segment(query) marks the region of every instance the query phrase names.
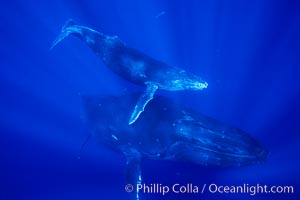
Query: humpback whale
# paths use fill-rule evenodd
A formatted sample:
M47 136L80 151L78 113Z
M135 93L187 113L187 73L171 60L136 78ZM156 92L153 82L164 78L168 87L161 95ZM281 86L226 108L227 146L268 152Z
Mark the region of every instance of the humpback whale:
M133 103L139 98L139 94L128 94L130 95L101 97L97 96L81 96L83 107L83 118L91 131L93 136L101 144L117 152L124 154L127 158L126 169L126 182L134 185L141 184L142 180L140 163L142 159L166 160L187 162L204 165L225 166L238 166L254 164L262 162L268 157L268 150L255 139L248 134L241 130L233 127L194 111L179 104L166 97L158 95L149 103L148 107L132 127L126 121L132 112L128 105ZM139 199L138 190L134 190L131 199Z
M60 34L53 42L51 48L52 49L59 43L68 36L72 34L78 37L86 43L103 61L111 70L128 81L141 85L145 85L146 89L140 96L129 119L129 124L133 124L144 110L148 102L152 100L155 93L158 89L171 91L188 90L201 90L208 87L208 83L201 78L180 68L167 65L163 62L154 59L137 50L130 48L116 36L108 36L84 26L77 25L70 19L64 25Z

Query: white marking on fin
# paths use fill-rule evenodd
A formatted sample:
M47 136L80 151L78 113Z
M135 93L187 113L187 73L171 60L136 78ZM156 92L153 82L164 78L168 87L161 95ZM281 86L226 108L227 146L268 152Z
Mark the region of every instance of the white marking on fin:
M147 82L146 85L147 85L147 89L144 92L140 97L137 103L131 116L129 121L129 125L133 124L139 117L142 112L144 111L145 107L148 103L149 101L153 99L154 94L158 88L157 84L151 82Z

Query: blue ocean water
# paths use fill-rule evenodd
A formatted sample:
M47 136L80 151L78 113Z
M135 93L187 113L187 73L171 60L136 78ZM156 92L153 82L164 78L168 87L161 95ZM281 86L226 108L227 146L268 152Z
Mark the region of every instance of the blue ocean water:
M201 194L142 194L141 199L293 199L299 198L300 176L300 141L300 109L299 105L300 85L300 3L296 1L239 1L235 0L223 1L171 1L163 0L141 1L136 0L86 1L57 0L33 1L16 0L9 2L2 2L0 8L1 31L0 66L1 99L0 133L0 199L130 199L124 188L126 183L124 177L125 157L100 146L93 140L89 141L78 157L81 145L90 132L81 119L82 110L79 94L88 94L115 95L129 91L141 92L143 88L130 83L111 72L95 54L77 38L73 37L68 38L54 50L50 51L51 44L67 19L72 18L78 23L92 28L108 35L116 35L128 45L171 65L179 66L201 76L209 83L209 87L202 91L189 91L164 94L176 99L202 113L245 130L267 147L270 152L268 160L264 163L252 166L223 168L175 162L144 160L142 164L143 180L148 183L158 183L167 185L192 183L196 185L210 184L227 185L256 184L281 186L290 185L294 187L294 194L212 194L208 192Z

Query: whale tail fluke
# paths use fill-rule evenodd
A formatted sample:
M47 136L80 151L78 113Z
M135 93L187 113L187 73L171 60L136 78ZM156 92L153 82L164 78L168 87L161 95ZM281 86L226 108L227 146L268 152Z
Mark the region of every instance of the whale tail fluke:
M67 28L76 24L74 23L73 19L68 19L70 20L67 20L65 24L62 28L61 32L58 36L52 43L50 50L51 50L59 43L69 35L72 33L72 32L67 29Z

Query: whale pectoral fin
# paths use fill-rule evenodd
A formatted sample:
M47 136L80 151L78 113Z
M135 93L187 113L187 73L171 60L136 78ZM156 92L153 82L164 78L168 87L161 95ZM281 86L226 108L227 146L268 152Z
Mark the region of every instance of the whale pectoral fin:
M139 194L137 189L137 185L140 185L142 180L141 173L141 159L140 157L132 156L127 156L126 171L126 188L125 188L128 193L130 193L131 197L130 199L135 200L139 200Z
M129 121L129 125L133 124L139 117L142 112L143 112L145 107L148 103L149 101L153 99L153 96L156 91L158 88L157 84L150 82L148 82L147 84L146 82L147 88L144 92L140 97L137 103L131 116Z

